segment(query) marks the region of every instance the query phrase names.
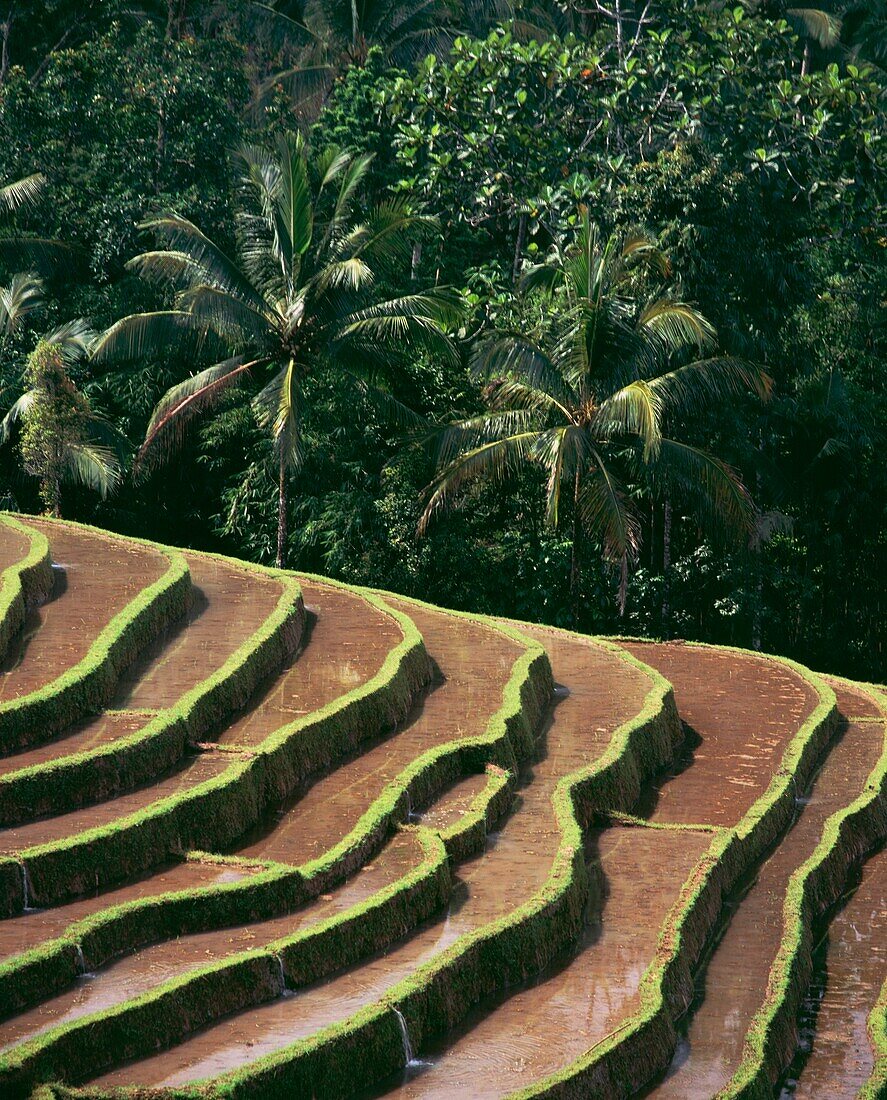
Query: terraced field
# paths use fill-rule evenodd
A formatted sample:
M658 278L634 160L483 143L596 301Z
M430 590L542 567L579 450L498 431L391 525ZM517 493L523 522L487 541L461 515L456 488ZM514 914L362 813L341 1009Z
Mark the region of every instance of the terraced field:
M819 675L783 659L716 647L600 638L444 611L408 599L31 517L0 517L0 1095L4 1097L565 1097L879 1097L887 1092L887 697L876 688Z

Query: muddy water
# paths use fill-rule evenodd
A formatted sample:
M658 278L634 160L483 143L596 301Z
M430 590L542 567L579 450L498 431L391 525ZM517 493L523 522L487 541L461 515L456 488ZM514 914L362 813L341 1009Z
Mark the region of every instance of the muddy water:
M277 581L197 555L186 555L191 573L194 598L188 615L172 623L125 672L107 708L139 711L140 717L104 713L72 726L47 744L0 760L0 774L104 746L141 728L157 710L169 706L219 668L259 627L276 606L281 590Z
M0 921L0 959L6 959L62 934L69 925L110 907L171 892L218 885L242 880L254 872L249 868L228 866L208 863L182 862L164 868L150 875L145 875L116 888L106 890L61 906L33 910L20 916Z
M501 705L503 688L522 649L514 642L490 628L391 599L391 603L411 617L425 640L426 648L436 662L444 680L422 700L409 719L396 733L320 778L309 789L296 795L262 831L239 851L244 856L301 864L323 854L348 833L384 789L412 760L436 744L483 734L490 718Z
M172 1084L216 1074L287 1045L367 1005L464 934L512 911L545 884L560 839L550 799L558 779L598 758L615 729L640 709L650 685L647 677L593 643L544 634L556 677L562 688L545 733L544 750L519 795L515 811L498 834L490 836L485 853L459 867L459 884L446 914L388 952L297 995L221 1021L173 1049L108 1075L101 1083ZM479 652L489 653L488 642Z
M273 678L258 697L251 701L248 709L228 725L218 739L223 744L256 746L271 733L303 717L345 693L365 683L380 670L388 653L402 641L402 632L395 619L347 591L301 579L306 606L311 616L310 633L307 648L279 675Z
M36 520L28 523L44 531L49 538L53 561L57 563L55 588L49 602L29 612L22 630L12 642L0 668L0 701L10 700L43 687L82 660L100 632L140 591L160 578L168 567L168 560L155 550Z
M603 882L603 895L590 907L589 920L573 958L562 961L530 986L496 1004L482 1006L446 1041L423 1048L421 1060L400 1080L379 1091L405 1097L502 1097L563 1068L606 1037L639 1007L638 985L655 951L661 925L692 868L711 843L711 835L615 827L602 832L593 831L589 841L591 880Z
M487 788L488 780L486 774L477 774L460 780L442 793L440 797L426 811L414 814L411 819L436 830L446 830L456 823L462 816L470 810L475 799Z
M626 649L661 672L673 685L680 718L699 736L691 761L683 761L683 768L662 777L640 813L654 822L734 826L768 787L789 742L818 703L817 695L803 679L782 664L751 655L678 644L625 643ZM716 786L710 781L713 774L720 776Z
M824 965L815 976L807 999L808 1011L813 1018L812 1047L796 1078L789 1080L781 1096L786 1100L792 1096L805 1100L826 1097L842 1100L853 1098L872 1072L874 1056L867 1033L867 1019L887 975L887 850L881 850L865 862L858 886L828 927ZM843 715L870 720L881 715L881 707L870 694L857 691L840 682L832 682ZM887 728L880 726L883 735L887 735Z
M262 625L277 605L283 589L275 578L244 570L198 554L185 554L196 598L186 619L171 626L123 677L111 704L115 708L158 710L174 705L181 697L222 666Z
M797 823L762 867L753 886L741 901L709 963L704 978L704 998L691 1020L687 1037L664 1080L648 1094L658 1098L677 1097L689 1099L710 1097L724 1086L739 1066L746 1031L765 997L770 966L776 956L783 934L783 906L788 880L795 869L809 857L818 844L825 819L857 797L883 749L883 730L880 723L850 723L842 738L832 748L809 794L799 801Z
M18 563L24 559L30 550L30 542L26 535L0 522L0 574L9 567Z
M208 752L185 757L173 771L160 780L113 799L71 812L30 822L0 830L0 852L18 852L34 846L63 838L111 823L123 817L141 810L152 803L180 792L219 775L237 759L228 753Z
M0 776L11 772L49 762L63 756L86 751L108 745L137 731L150 721L154 712L134 713L107 713L81 721L67 728L63 735L49 742L10 756L0 758Z
M344 662L337 656L343 640L365 633L385 637L393 647L403 636L394 620L357 597L328 586L305 582L303 589L313 623L306 646L264 690L262 697L262 728L274 729L291 721L294 713L324 705L353 686L355 670L367 680L376 673L385 657L370 644ZM200 780L197 764L219 768L240 758L227 753L210 753L185 763L171 776L122 797L77 812L33 823L18 830L0 831L0 846L7 834L20 833L30 844L47 829L61 836L73 832L145 806L174 790L181 790ZM197 864L186 863L172 871L173 884L160 883L164 875L150 876L130 886L106 892L90 903L87 912L95 912L107 905L172 890L196 887L205 884L205 871ZM11 950L21 950L59 932L61 926L38 913L0 924L0 948L5 927L12 922L19 930L12 941L23 946ZM76 906L63 906L60 911L83 915ZM271 702L277 700L282 708L276 718ZM200 574L204 585L209 588L208 575ZM234 722L250 722L248 714ZM195 555L194 564L198 567L203 559ZM260 727L258 721L250 727L256 732ZM9 842L24 847L13 837ZM226 606L220 593L219 605Z
M280 938L290 936L363 901L417 867L422 859L422 849L413 829L397 834L375 860L345 884L297 912L224 930L190 935L144 949L110 964L78 982L74 988L0 1024L0 1048L32 1038L49 1028L109 1007L145 993L169 979L236 953L265 946Z
M867 861L863 869L861 882L850 900L834 919L829 929L825 968L813 992L819 998L811 1051L796 1081L791 1081L783 1093L785 1100L793 1096L800 1100L851 1100L867 1080L874 1066L874 1055L867 1033L867 1019L887 975L887 851L882 850Z

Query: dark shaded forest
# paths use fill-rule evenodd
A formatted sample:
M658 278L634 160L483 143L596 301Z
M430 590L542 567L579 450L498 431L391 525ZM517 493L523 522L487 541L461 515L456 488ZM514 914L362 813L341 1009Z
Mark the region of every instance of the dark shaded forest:
M6 1L0 57L0 508L52 512L119 531L401 591L436 603L601 632L699 639L787 654L813 666L867 680L884 680L887 600L887 384L885 380L884 5L876 0L826 10L654 0L623 3L278 2L75 3L71 0Z

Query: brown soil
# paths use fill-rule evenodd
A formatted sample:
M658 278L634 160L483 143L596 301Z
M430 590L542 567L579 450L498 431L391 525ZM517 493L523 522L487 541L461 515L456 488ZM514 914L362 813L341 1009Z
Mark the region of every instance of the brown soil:
M643 815L657 823L685 823L735 826L770 784L788 744L819 701L815 692L802 678L783 665L749 654L678 644L626 643L625 649L657 669L673 684L679 715L700 739L693 752L692 765L663 777L650 804L643 807Z
M35 520L28 523L42 529L48 535L56 572L55 589L48 603L29 611L22 631L12 642L0 668L0 701L6 701L31 693L56 679L83 659L99 633L138 593L161 577L168 567L168 560L157 551L83 531Z
M809 795L798 801L799 816L793 828L762 867L756 881L740 903L706 970L704 999L692 1019L687 1038L666 1079L649 1095L690 1099L709 1097L725 1085L738 1067L748 1026L765 998L770 968L779 948L783 933L783 905L790 876L812 853L820 839L824 822L829 816L858 797L869 774L882 753L884 733L880 723L851 723L839 741L832 747Z

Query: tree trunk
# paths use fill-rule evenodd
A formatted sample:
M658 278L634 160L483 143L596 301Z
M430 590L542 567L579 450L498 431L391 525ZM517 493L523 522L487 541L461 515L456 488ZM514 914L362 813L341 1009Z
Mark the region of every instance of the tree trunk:
M809 71L811 53L809 40L805 40L803 51L801 71L801 76L806 76Z
M521 213L519 217L513 264L513 284L516 284L520 275L522 253L525 243L527 227L527 213Z
M281 454L279 464L278 519L277 544L277 551L276 564L278 568L286 568L287 504L286 477L287 473L285 456Z
M0 33L2 33L2 48L0 48L0 86L4 83L10 65L9 48L9 42L14 16L14 8L11 7L5 21L0 28Z
M580 480L578 469L574 481L573 516L571 555L570 584L570 602L574 625L579 629L581 610L581 564L580 560L581 542L581 525L579 511L579 496Z
M418 279L419 269L422 253L422 243L418 241L413 244L411 263L411 281L415 283Z
M670 580L672 511L670 501L666 498L663 511L663 588L661 610L662 621L661 626L663 638L670 638Z

